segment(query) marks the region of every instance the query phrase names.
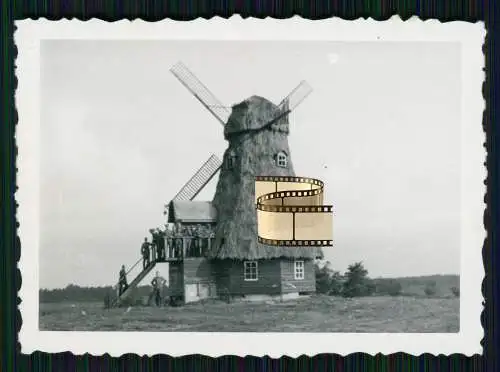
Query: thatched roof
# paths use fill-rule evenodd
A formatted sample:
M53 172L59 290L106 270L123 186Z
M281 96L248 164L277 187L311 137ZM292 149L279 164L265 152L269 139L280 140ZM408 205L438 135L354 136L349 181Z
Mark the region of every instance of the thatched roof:
M224 129L224 136L227 139L235 134L248 131L261 129L272 120L279 115L279 111L278 107L268 100L259 96L253 96L232 107L232 112ZM278 129L287 133L288 133L288 122L282 119Z
M311 258L322 257L322 250L318 247L285 247L269 246L259 243L257 239L257 215L255 205L255 176L295 176L288 143L288 130L282 130L283 126L288 127L287 117L283 118L277 123L263 130L253 131L237 131L242 128L257 128L271 118L277 110L277 106L260 97L251 97L245 104L235 106L231 115L238 119L235 123L244 123L244 127L237 127L230 119L228 125L234 125L224 131L234 133L228 137L229 146L224 155L224 165L221 169L215 195L212 203L217 212L217 222L215 230L215 242L208 257L222 259L259 259L284 257L297 258ZM284 168L277 166L275 158L277 153L282 151L288 155L288 166ZM229 156L234 156L232 168L226 167Z
M168 222L173 223L179 222L186 223L214 223L216 220L216 211L211 202L207 201L173 201L169 203Z

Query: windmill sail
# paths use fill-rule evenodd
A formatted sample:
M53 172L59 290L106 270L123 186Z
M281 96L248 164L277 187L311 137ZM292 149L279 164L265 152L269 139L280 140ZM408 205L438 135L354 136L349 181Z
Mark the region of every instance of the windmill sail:
M197 78L185 65L179 62L170 69L170 70L175 77L210 111L222 125L226 124L231 113L229 109L221 104L219 100L212 94L206 86L202 83Z
M277 114L265 125L268 126L276 122L283 117L287 115L301 103L312 91L311 86L305 81L301 81L299 85L293 89L291 93L282 100L278 106Z
M193 200L209 182L220 168L222 163L218 157L213 154L202 166L181 189L172 200L175 201L189 200Z
M305 81L301 81L299 85L286 97L283 99L279 105L280 109L282 109L282 112L288 113L297 107L312 91L312 89L309 84Z

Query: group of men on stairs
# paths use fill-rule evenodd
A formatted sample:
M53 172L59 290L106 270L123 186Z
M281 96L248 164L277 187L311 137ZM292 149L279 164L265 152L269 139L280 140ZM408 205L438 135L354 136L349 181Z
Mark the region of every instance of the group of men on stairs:
M213 239L215 235L211 225L183 226L180 222L172 226L166 225L164 231L158 228L149 230L151 237L151 243L146 236L141 246L141 255L143 263L143 270L145 270L157 261L163 262L167 257L167 248L169 257L183 257L183 252L184 238L187 238L186 243L186 256L201 257L205 253L209 246L208 239ZM161 291L157 288L162 288L166 281L158 275L151 282L153 289L150 296L150 300L154 297L154 303L162 302ZM122 265L119 275L118 292L119 297L128 289L129 285L127 281L127 273L124 265ZM168 248L166 245L166 240L168 240Z
M166 280L161 276L160 277L159 271L156 271L156 275L153 278L151 282L152 290L149 296L148 305L153 303L157 306L161 306L163 303L163 296L164 288L166 284ZM125 268L123 265L120 271L119 294L119 296L127 290L128 286L126 276Z
M148 242L147 236L141 246L141 253L143 260L143 270L145 270L152 264L151 260L151 256L153 256L153 262L165 259L165 233L158 229L151 229L150 232L152 236L152 243ZM162 296L163 288L166 282L164 278L160 276L158 270L155 276L151 282L152 287L152 291L149 298L149 303L153 299L158 307L163 301ZM129 287L127 280L127 273L124 265L122 265L119 275L118 290L118 296L121 296Z
M150 265L151 261L151 256L153 257L153 261L162 260L166 259L165 244L165 232L159 229L149 229L152 236L151 244L145 236L144 241L141 247L141 253L143 260L143 269L145 269Z

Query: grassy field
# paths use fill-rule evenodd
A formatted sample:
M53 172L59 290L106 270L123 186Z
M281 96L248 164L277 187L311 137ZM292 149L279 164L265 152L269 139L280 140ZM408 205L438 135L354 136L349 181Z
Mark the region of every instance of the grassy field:
M105 310L102 303L40 303L40 330L63 331L164 331L201 332L390 332L459 332L459 298L430 298L402 296L398 297L370 297L349 299L317 295L309 298L283 302L244 303L244 302L227 303L215 300L202 303L188 304L181 307L136 307Z

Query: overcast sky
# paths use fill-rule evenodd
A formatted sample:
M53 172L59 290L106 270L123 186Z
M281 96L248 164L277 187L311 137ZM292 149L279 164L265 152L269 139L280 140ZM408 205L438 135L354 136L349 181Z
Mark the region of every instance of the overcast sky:
M296 174L323 179L326 185L326 201L334 205L334 248L325 248L325 255L337 270L343 271L354 261L363 261L371 276L400 276L459 273L460 232L460 44L444 43L338 42L44 41L41 50L42 105L41 120L41 217L40 286L46 288L63 287L70 283L82 285L107 285L115 282L121 264L132 265L139 257L139 247L149 228L164 224L163 207L212 152L221 156L226 146L221 126L169 72L171 66L180 59L228 106L255 94L263 96L277 103L304 78L315 90L290 116L291 128L289 143ZM197 200L212 200L216 179L198 196Z

